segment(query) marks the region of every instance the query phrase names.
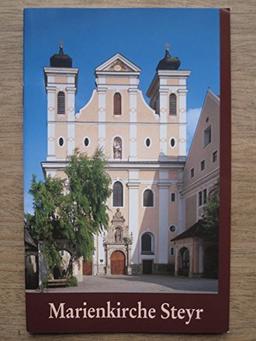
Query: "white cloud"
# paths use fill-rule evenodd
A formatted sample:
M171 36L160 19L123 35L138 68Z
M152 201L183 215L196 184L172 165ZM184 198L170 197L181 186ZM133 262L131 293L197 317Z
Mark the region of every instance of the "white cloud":
M202 108L192 108L187 111L187 123L188 121L187 128L187 151L189 151L191 144L195 131Z

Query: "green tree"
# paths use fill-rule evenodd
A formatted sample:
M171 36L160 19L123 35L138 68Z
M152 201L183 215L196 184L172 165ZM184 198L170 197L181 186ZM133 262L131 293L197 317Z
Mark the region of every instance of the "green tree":
M105 169L106 164L103 153L98 149L91 159L85 155L81 154L76 150L74 154L70 159L65 171L66 179L64 180L48 177L43 181L39 181L33 176L30 192L33 198L34 215L27 214L26 219L27 223L30 227L30 232L34 239L43 241L43 253L47 260L48 269L52 272L55 267L60 265L61 258L59 252L60 248L60 241L64 241L72 251L71 265L73 260L82 256L86 259L90 259L94 249L93 240L93 236L108 226L108 217L106 201L111 193L110 186L110 179Z
M92 255L94 248L93 238L94 234L98 233L108 226L108 208L106 202L111 193L110 186L110 178L105 169L105 162L103 153L98 149L92 158L90 158L75 151L65 171L68 181L67 193L64 198L60 211L61 219L61 224L67 233L66 238L71 241L75 249L75 258L82 256L86 259L90 259Z
M212 278L218 278L218 260L219 224L219 184L217 184L213 191L209 195L207 204L204 210L204 214L202 222L203 230L203 237L207 245L205 249L204 262L204 276Z
M59 218L57 212L63 200L63 181L59 179L48 177L43 181L37 181L34 175L32 179L32 184L30 189L30 193L33 197L33 203L34 213L33 215L29 214L26 215L27 224L29 227L31 235L35 240L44 242L44 246L43 251L46 258L48 267L52 270L54 266L60 263L61 258L58 251L55 237L61 227Z
M213 190L209 193L208 200L207 204L204 209L203 220L202 222L203 226L203 230L204 238L209 241L218 243L219 229L219 184L217 184Z

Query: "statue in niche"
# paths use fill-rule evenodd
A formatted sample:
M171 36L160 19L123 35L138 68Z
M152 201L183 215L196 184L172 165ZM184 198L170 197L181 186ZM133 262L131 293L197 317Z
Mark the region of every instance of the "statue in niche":
M122 159L122 141L120 137L115 137L113 145L113 151L114 159Z
M122 232L120 227L117 227L115 231L115 242L118 243L122 242Z

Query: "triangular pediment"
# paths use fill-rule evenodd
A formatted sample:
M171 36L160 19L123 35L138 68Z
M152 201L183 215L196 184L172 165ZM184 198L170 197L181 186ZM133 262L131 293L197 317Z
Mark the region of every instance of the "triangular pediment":
M96 73L99 72L140 72L140 68L123 56L122 55L118 53L96 68Z

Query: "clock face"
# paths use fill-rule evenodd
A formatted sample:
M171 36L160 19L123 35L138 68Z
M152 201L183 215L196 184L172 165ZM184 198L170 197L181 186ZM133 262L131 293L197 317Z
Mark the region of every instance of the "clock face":
M118 64L117 63L114 67L115 72L116 71L120 71L121 70L121 66Z

